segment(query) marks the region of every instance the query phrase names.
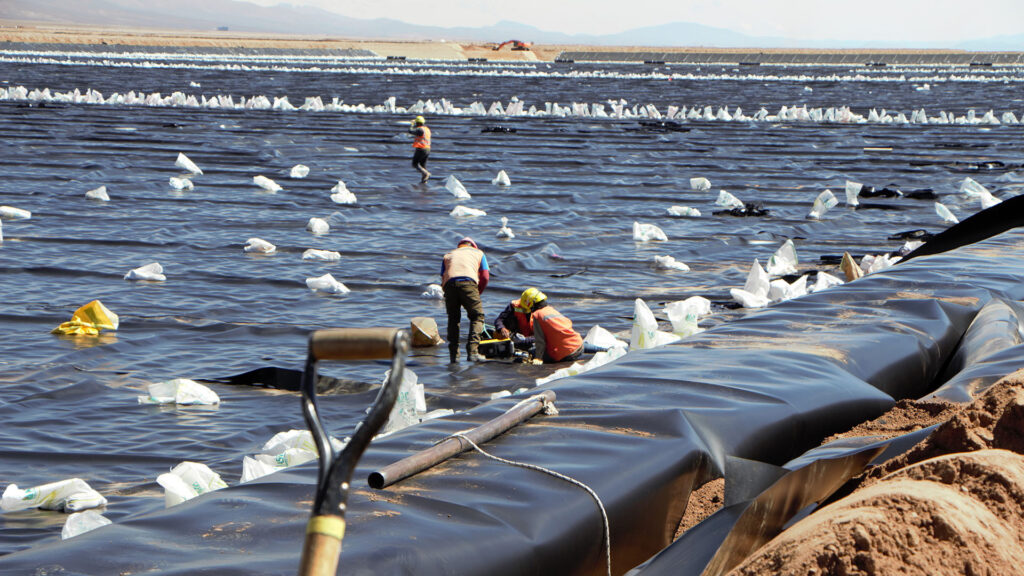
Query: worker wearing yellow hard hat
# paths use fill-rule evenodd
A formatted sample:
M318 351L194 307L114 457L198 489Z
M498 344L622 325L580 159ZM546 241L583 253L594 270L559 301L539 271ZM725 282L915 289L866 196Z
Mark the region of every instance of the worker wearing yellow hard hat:
M519 305L528 314L533 327L535 350L534 356L541 359L546 363L569 361L575 360L581 356L584 350L583 337L573 329L571 321L548 303L547 296L537 288L531 287L523 291L519 299Z
M420 115L411 120L409 131L415 137L413 142L414 154L412 160L412 166L422 174L421 183L426 183L432 174L426 168L426 164L430 153L431 145L431 130L426 124L426 119Z

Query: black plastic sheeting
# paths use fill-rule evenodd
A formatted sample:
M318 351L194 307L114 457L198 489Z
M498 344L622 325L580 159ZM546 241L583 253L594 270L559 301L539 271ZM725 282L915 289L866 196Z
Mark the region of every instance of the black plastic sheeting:
M558 394L559 417L537 417L486 446L499 456L549 467L587 483L601 496L610 518L614 572L625 572L668 544L692 487L727 472L734 457L780 466L817 443L824 436L881 413L897 398L917 397L931 390L979 311L996 298L1012 301L1024 297L1024 244L1016 231L948 253L920 259L850 284L779 305L696 336L683 344L632 353L612 365L549 385ZM379 493L358 482L350 504L350 522L341 559L342 571L352 574L589 574L603 569L602 528L593 500L582 490L545 475L466 454ZM315 477L315 467L310 464L206 495L168 510L132 518L58 544L46 544L0 558L0 571L22 573L59 566L69 573L115 573L127 570L160 574L283 574L294 570ZM490 419L514 402L513 397L404 430L374 443L362 462L357 477L453 433ZM833 465L813 464L799 468L807 499L822 497L841 480ZM877 447L834 458L847 470L862 467L882 450ZM793 500L784 509L789 516L805 506ZM258 550L258 565L246 560ZM130 560L119 552L130 548Z

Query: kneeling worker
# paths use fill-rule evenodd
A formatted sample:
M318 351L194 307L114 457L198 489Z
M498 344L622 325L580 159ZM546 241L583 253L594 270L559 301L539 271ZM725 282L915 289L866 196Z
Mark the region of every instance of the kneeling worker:
M584 349L582 336L572 328L572 322L547 303L547 297L535 287L529 287L520 296L520 306L527 311L533 326L533 334L536 348L535 357L540 358L546 363L551 363L575 360L580 357Z
M509 339L513 340L517 348L528 349L533 346L533 326L529 312L521 305L520 298L511 301L495 320L495 331L497 336L503 339Z

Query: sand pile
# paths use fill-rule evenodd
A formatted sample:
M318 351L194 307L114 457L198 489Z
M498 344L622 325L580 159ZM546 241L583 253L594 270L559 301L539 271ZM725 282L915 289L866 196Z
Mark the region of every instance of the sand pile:
M733 574L792 574L841 575L929 574L1003 575L1024 573L1024 375L1023 369L996 383L984 396L953 411L950 418L910 452L866 472L855 492L800 521L746 560Z

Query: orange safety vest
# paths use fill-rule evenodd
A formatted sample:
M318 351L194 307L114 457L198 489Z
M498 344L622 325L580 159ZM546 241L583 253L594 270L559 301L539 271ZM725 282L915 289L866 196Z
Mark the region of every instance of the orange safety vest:
M513 308L515 317L517 324L517 332L525 336L532 336L533 332L532 317L521 307L519 299L514 299L510 303Z
M539 325L543 332L546 343L546 352L549 357L557 362L581 348L583 344L583 339L579 333L573 330L571 321L549 305L534 312L531 317L535 326Z
M418 126L422 130L422 134L414 136L413 148L422 149L430 149L431 145L431 133L429 128L425 125Z

